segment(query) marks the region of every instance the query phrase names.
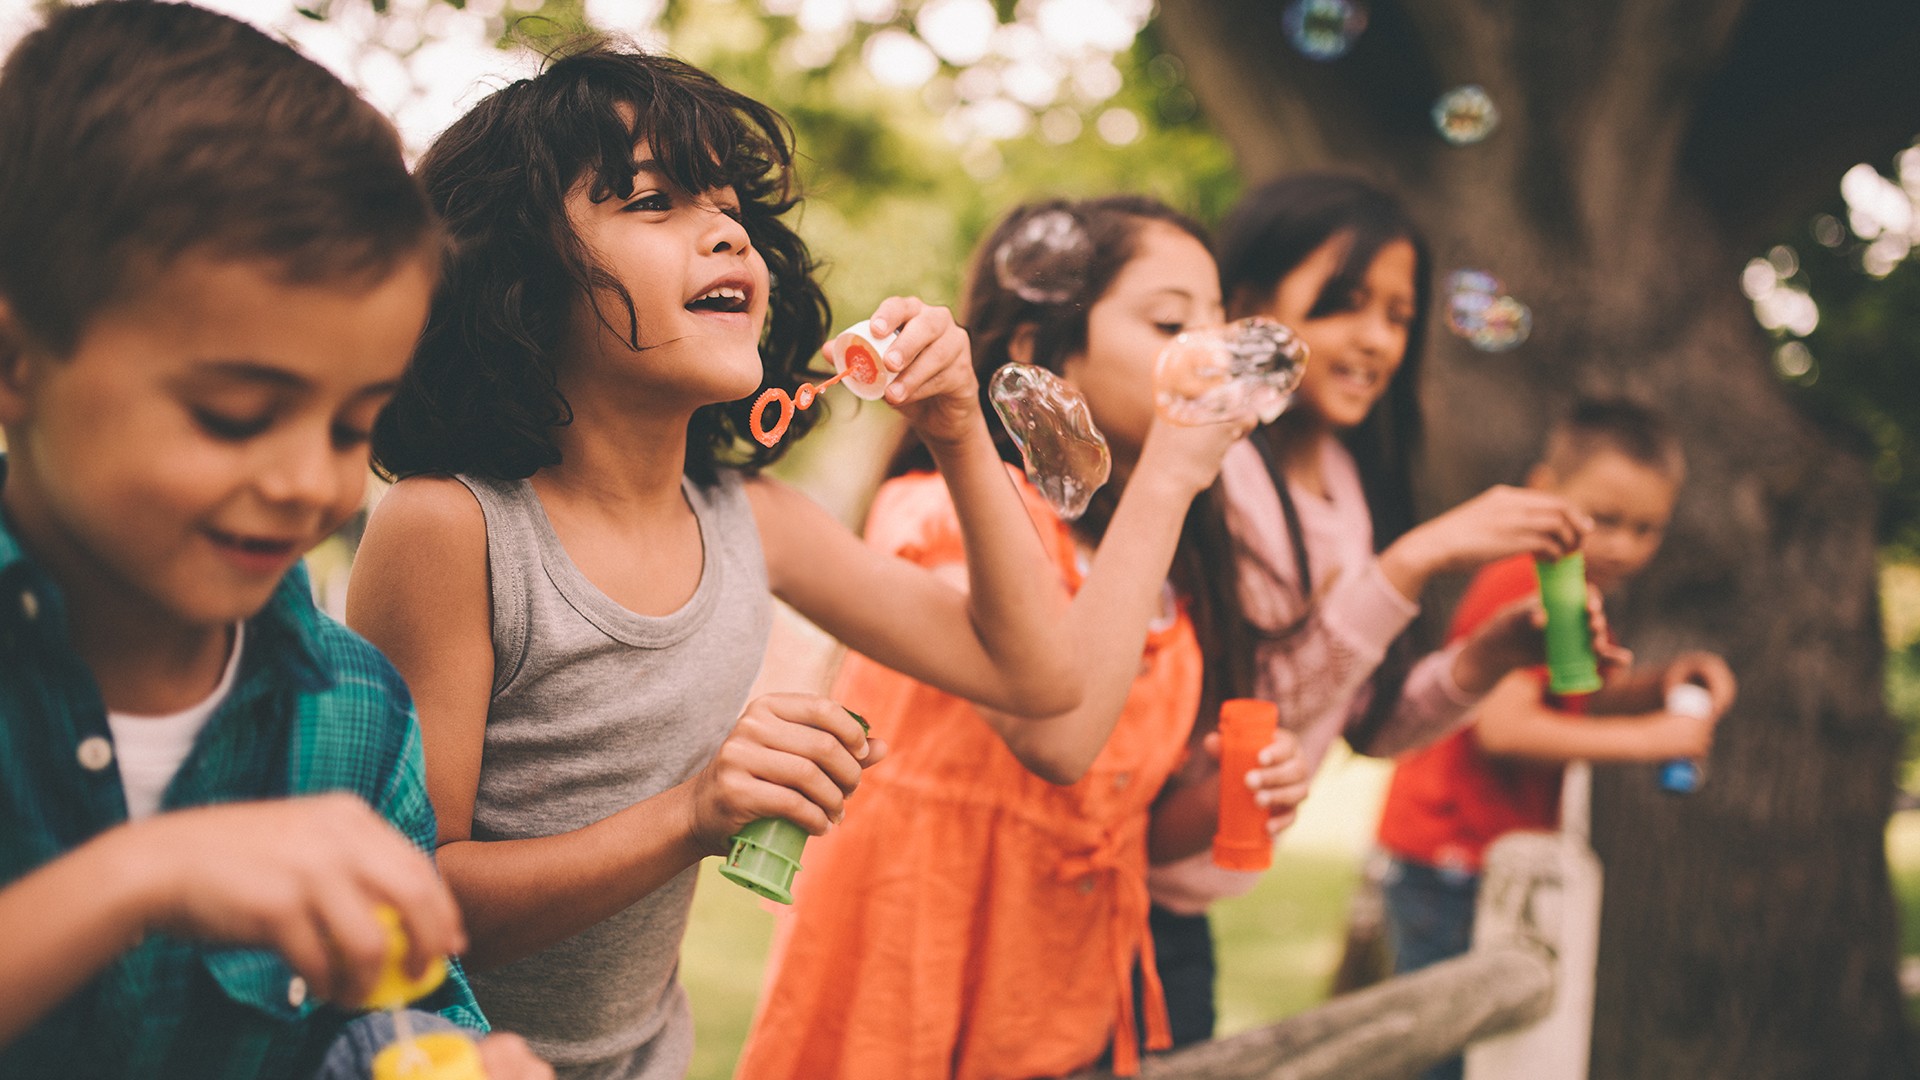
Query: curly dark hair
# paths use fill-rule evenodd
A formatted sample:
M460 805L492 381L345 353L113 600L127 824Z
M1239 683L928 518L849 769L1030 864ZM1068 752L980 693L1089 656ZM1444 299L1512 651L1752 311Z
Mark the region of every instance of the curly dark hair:
M572 408L558 388L556 364L570 315L581 296L637 350L640 329L633 299L572 230L564 200L583 180L593 201L631 196L642 140L669 181L694 194L730 185L738 195L743 226L769 266L770 310L761 348L766 384L792 391L809 376L806 366L825 340L831 314L807 246L781 218L798 204L790 127L778 113L684 62L588 37L532 78L515 81L486 98L433 142L417 170L450 238L442 281L425 332L397 394L374 428L373 451L377 468L388 477L457 472L514 480L560 462L553 430L572 421ZM769 449L745 440L752 400L699 408L690 420L685 471L696 483L710 484L724 465L755 471L773 462L815 420L816 412L796 413L787 439ZM601 299L610 295L625 309L610 315Z

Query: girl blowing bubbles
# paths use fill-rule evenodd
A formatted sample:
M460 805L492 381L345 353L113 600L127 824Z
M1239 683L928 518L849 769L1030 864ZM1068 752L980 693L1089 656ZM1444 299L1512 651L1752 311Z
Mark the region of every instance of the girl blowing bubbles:
M1155 417L1152 364L1175 333L1219 321L1220 297L1214 265L1199 228L1152 199L1118 197L1018 209L986 240L975 266L966 309L981 381L1010 360L1048 367L1078 388L1112 448L1114 477L1077 523L1061 522L1031 487L1026 500L1061 577L1076 591L1066 632L1089 669L1083 704L1030 720L1008 716L990 701L976 705L869 655L849 657L837 691L896 747L887 767L873 774L857 816L813 849L739 1072L747 1080L925 1080L1063 1076L1091 1066L1110 1050L1117 1073L1137 1066L1140 1016L1149 1046L1165 1046L1167 1028L1147 936L1147 822L1157 793L1187 751L1197 714L1209 729L1220 698L1246 693L1248 644L1230 573L1232 554L1213 482L1223 456L1254 420L1183 428ZM868 520L869 542L966 581L962 560L970 544L922 446L904 452ZM1062 303L1032 303L996 281L993 253L1041 215L1068 214L1085 234L1091 256L1077 294ZM1277 830L1304 794L1304 772L1285 733L1265 753L1258 794Z
M388 653L411 684L421 719L443 871L467 918L476 995L492 1018L523 1033L567 1077L678 1077L691 1056L691 1018L673 974L699 862L749 820L776 815L823 834L882 750L839 705L811 695L775 694L741 707L766 647L772 592L860 652L944 689L1012 713L1055 713L1078 703L1081 678L1054 631L1065 597L987 432L964 335L947 310L893 297L872 313L875 329L900 335L883 360L899 373L888 394L935 456L962 524L971 592L869 549L808 499L757 474L781 448L740 453L752 397L764 382L794 390L824 338L829 317L807 248L780 218L793 207L787 130L777 114L683 63L596 45L490 96L437 140L419 167L453 249L417 356L374 436L377 463L400 479L369 523L348 608L351 622Z

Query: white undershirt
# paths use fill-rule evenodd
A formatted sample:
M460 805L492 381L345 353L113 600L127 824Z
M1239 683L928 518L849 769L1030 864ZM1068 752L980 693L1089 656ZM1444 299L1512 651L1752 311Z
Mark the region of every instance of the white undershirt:
M207 698L185 710L157 717L109 711L107 717L128 808L129 820L139 820L156 813L165 790L191 750L198 735L232 689L242 651L244 624L236 624L230 653L219 684Z

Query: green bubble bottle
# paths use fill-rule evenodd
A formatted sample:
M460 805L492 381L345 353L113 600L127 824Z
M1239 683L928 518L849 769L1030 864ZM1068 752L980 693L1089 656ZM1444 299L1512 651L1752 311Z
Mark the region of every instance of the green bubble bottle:
M792 880L800 869L802 853L809 835L799 826L782 818L762 818L749 823L732 836L730 853L719 871L723 877L761 896L782 904L792 905ZM858 714L848 710L864 732L870 732L869 724Z
M1592 641L1587 606L1587 586L1583 553L1575 552L1560 559L1536 562L1542 603L1546 613L1545 642L1549 692L1563 704L1576 705L1603 686Z

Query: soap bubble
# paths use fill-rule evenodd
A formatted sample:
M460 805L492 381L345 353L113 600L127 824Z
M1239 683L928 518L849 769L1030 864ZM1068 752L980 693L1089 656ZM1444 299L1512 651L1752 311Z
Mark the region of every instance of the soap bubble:
M1072 386L1046 369L1012 362L993 373L988 389L996 414L1021 451L1027 476L1063 520L1075 520L1084 513L1092 496L1110 478L1111 460L1106 440L1095 424L1085 400Z
M1029 302L1039 304L1060 304L1070 301L1082 291L1095 246L1076 217L1063 209L1038 212L1020 224L995 250L993 258L998 284Z
M1312 60L1329 61L1343 56L1366 27L1367 15L1364 6L1352 0L1293 0L1282 14L1282 27L1289 41L1300 52Z
M1446 322L1449 329L1481 351L1497 352L1510 350L1527 340L1531 329L1531 312L1527 306L1505 293L1505 286L1493 274L1477 270L1460 270L1449 274L1446 280Z
M1161 413L1178 424L1199 425L1255 415L1264 423L1273 421L1287 406L1304 372L1308 350L1291 328L1267 318L1253 317L1225 325L1181 333L1163 350L1155 364L1156 402Z
M1445 288L1447 300L1446 319L1449 329L1458 336L1471 337L1481 325L1485 311L1504 291L1504 286L1497 277L1484 271L1461 270L1448 274Z
M1510 296L1502 296L1493 300L1481 314L1479 327L1467 338L1476 349L1489 352L1503 352L1518 346L1526 340L1531 331L1531 313L1529 307Z
M1498 124L1499 114L1492 99L1481 86L1467 85L1450 90L1438 99L1432 109L1432 117L1437 130L1444 139L1454 145L1467 145L1481 141L1491 134Z

